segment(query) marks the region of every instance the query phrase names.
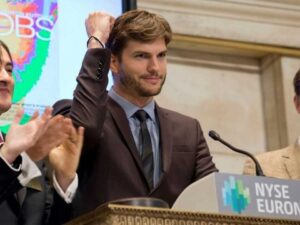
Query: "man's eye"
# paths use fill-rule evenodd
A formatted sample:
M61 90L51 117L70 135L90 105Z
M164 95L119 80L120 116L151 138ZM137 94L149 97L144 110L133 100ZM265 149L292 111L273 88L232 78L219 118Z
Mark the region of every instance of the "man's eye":
M138 54L134 57L139 58L146 58L148 56L145 54Z
M13 69L9 67L10 68L6 68L6 70L8 73L12 73L13 71Z
M162 53L157 56L161 58L166 57L166 53Z

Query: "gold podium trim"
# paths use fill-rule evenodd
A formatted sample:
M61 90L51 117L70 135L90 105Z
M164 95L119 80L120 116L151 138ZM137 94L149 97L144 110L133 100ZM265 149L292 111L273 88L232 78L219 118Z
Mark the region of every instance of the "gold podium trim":
M183 211L178 211L170 209L153 208L148 207L128 206L112 204L108 204L97 208L93 211L83 215L78 218L67 223L66 225L299 225L300 221L282 219L278 219L233 215L210 213L193 212Z

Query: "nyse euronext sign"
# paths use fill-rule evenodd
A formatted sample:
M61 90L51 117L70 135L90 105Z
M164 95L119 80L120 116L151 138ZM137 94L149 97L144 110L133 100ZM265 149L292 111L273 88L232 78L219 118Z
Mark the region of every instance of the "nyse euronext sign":
M242 215L248 215L260 217L281 218L295 219L300 220L300 181L296 181L272 178L265 177L247 176L228 174L220 174L216 174L216 183L219 212L230 213L234 213Z

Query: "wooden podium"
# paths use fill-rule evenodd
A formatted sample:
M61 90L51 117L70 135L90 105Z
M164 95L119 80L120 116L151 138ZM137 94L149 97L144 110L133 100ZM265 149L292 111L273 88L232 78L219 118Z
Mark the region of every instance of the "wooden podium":
M147 207L128 206L113 204L109 204L97 208L97 209L67 223L67 225L278 225L299 225L300 221L281 219L261 218L255 217L209 213L179 211L171 209L167 209Z

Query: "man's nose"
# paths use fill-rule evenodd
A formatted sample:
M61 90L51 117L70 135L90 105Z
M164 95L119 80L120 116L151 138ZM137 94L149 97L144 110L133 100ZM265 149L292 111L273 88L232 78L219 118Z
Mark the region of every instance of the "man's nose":
M151 72L155 71L155 72L159 71L159 63L157 58L155 57L154 57L150 59L149 62L148 66L148 70Z
M2 67L0 70L0 80L3 81L4 81L10 78L10 77L9 73L5 70L6 69Z

